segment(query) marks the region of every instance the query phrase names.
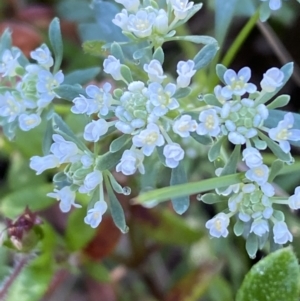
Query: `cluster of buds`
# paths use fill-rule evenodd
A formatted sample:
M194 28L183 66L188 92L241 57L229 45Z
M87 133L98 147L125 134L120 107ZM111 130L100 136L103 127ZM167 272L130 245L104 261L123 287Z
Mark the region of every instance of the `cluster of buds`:
M37 62L31 64L28 60L18 48L14 47L10 49L5 49L0 55L0 71L1 79L0 102L0 123L5 133L11 140L14 137L17 126L23 131L28 131L36 127L41 123L42 117L46 117L46 115L41 116L43 112L47 112L47 108L54 98L59 96L53 91L65 80L62 71L52 73L50 69L53 67L54 61L49 48L45 44L30 53L31 58ZM5 40L10 40L10 35L7 30L2 36L1 41L5 44Z
M3 244L7 246L15 249L22 252L27 252L32 250L40 240L43 234L41 229L39 225L43 224L41 219L27 207L26 207L25 211L14 221L6 218L6 227L2 234L3 236L2 240ZM4 240L4 235L7 237Z

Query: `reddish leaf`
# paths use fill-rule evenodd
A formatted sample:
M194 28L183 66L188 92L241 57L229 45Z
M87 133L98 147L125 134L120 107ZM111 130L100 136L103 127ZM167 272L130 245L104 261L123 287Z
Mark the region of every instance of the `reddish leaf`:
M96 281L91 278L88 278L85 283L87 288L89 299L91 301L97 301L101 300L110 301L115 301L117 300L116 295L114 291L113 286L112 284L105 283L101 283Z
M37 47L42 43L42 37L41 35L35 28L28 24L24 23L9 21L5 21L0 23L0 36L4 31L4 30L8 28L11 30L12 34L13 45L19 47L28 58L29 56L31 51L35 49Z
M149 209L144 208L140 206L131 206L132 218L138 224L140 229L144 232L145 236L152 239L156 242L163 244L184 245L189 245L197 241L202 237L203 233L198 229L193 228L188 225L183 217L178 215L172 210L165 208L161 208L158 210L157 208Z
M192 271L186 275L174 285L165 298L164 301L194 301L198 300L205 292L211 282L213 278L219 271L221 267L221 263L205 263L196 269Z
M48 29L49 25L52 19L54 18L55 14L52 8L49 7L44 5L29 5L29 6L22 9L17 12L16 17L19 20L24 22L29 23L41 29L49 30Z
M107 256L112 253L116 246L120 238L121 234L119 230L115 225L111 217L109 216L104 216L103 220L102 220L92 241L85 247L84 252L86 255L92 259L97 260L101 259Z

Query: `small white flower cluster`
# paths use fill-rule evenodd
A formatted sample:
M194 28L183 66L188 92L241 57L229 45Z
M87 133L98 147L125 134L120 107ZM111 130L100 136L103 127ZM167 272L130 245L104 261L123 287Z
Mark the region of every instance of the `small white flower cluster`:
M284 220L284 214L280 211L272 209L274 204L283 204L287 205L292 209L300 209L300 187L297 187L294 194L287 199L282 199L275 196L275 192L273 186L268 182L269 168L263 164L261 154L254 148L250 147L243 150L243 160L250 169L245 173L248 183L242 183L230 186L226 190L222 191L216 190L216 193L223 196L228 196L228 213L220 213L206 223L206 228L209 229L210 235L214 237L228 236L228 228L231 216L236 216L237 220L234 227L234 231L236 235L244 235L247 239L251 233L255 234L258 242L261 249L269 237L270 233L273 233L273 239L275 243L281 245L285 244L289 241L291 242L293 238ZM221 170L217 170L217 174L220 174ZM270 226L273 224L272 232Z
M74 142L65 140L61 135L55 134L52 136L53 142L50 149L50 154L42 157L38 156L33 156L30 160L30 168L36 171L36 174L40 174L48 169L58 167L62 164L66 164L68 165L64 168L63 187L54 189L54 192L46 194L49 196L56 199L60 202L59 206L62 212L69 212L72 206L79 208L82 206L76 203L75 204L76 192L91 195L98 189L99 189L100 200L95 203L93 208L89 210L85 219L85 222L94 228L98 226L102 219L102 216L108 207L104 200L103 183L103 173L95 168L95 164L94 155L89 152L80 150ZM68 182L68 186L64 184Z
M37 62L36 64L27 63L24 67L19 62L22 55L21 50L14 48L4 50L0 59L0 70L1 82L5 84L1 87L0 102L0 115L1 119L0 123L4 128L8 127L7 131L12 135L8 138L13 138L13 134L17 124L21 130L28 131L40 124L41 120L41 113L51 102L57 96L54 91L64 80L64 76L61 70L54 74L49 71L54 62L51 53L47 46L44 43L42 46L31 52L31 58ZM26 61L23 57L22 62Z
M300 130L292 129L294 121L293 114L288 112L276 128L270 129L264 126L264 121L269 117L269 112L267 107L262 99L265 94L273 92L283 85L284 74L279 68L270 68L264 75L261 84L262 91L258 93L257 88L254 84L248 82L251 76L251 71L249 67L244 67L236 74L233 70L229 69L224 73L223 80L226 85L225 87L218 86L214 88L216 102L219 102L219 105L212 106L208 109L202 111L199 116L200 123L197 129L197 134L202 135L208 134L213 137L227 136L229 141L236 145L249 145L254 144L257 148L262 149L266 148L266 142L259 139L259 132L268 132L269 137L273 140L277 142L284 153L290 153L290 145L288 141L296 141L300 140ZM243 96L248 92L248 97Z
M122 29L123 33L129 37L135 39L145 39L152 40L154 44L161 45L161 39L169 34L179 21L189 18L188 14L190 13L194 6L194 3L187 0L168 0L166 10L157 6L146 6L141 4L139 0L115 0L124 6L121 12L117 14L113 20L113 23Z
M167 77L164 73L161 62L156 59L152 59L149 63L144 65L143 68L149 78L148 85L141 81L133 81L128 84L127 90L122 92L118 97L114 96L110 93L111 87L110 83L105 83L102 88L91 85L86 88L86 93L88 97L81 95L73 100L74 105L70 110L76 114L85 114L89 115L96 114L99 118L97 121L93 120L86 125L83 136L86 141L92 142L96 142L104 135L108 132L109 127L114 126L121 132L132 136L132 147L124 152L120 162L115 169L126 175L132 175L138 170L144 174L144 168L143 164L144 156L151 156L156 147L163 147L163 154L165 157L165 164L171 168L176 168L184 156L184 151L178 143L173 142L166 129L173 129L173 133L183 137L187 137L197 129L197 123L188 115L184 115L174 121L166 115L171 111L177 110L181 107L179 101L174 97L177 91L190 85L191 79L196 71L194 61L190 60L186 61L180 61L177 66L177 84L171 83L163 84ZM121 69L122 65L118 59L110 54L104 61L104 71L117 80L124 79L121 75ZM117 119L108 122L105 119L109 111L113 112Z
M292 113L287 113L275 128L270 129L264 126L264 122L270 114L263 98L267 93L271 93L283 85L284 75L282 71L277 68L272 68L265 73L261 82L262 91L258 92L256 86L248 82L251 75L250 69L246 66L236 74L233 70L227 70L222 78L226 87L216 86L214 100L220 103L202 111L199 116L200 123L196 132L201 135L207 134L213 137L219 138L225 135L231 143L247 145L243 152L243 160L248 168L245 174L246 178L243 183L231 186L224 190L216 189L216 194L228 199L228 212L219 213L205 224L212 237L227 237L231 217L236 216L237 221L234 227L235 235L244 235L247 239L251 237L251 244L256 244L256 250L263 247L272 232L275 244L281 245L293 240L293 238L284 220L284 214L280 211L272 209L274 204L284 204L289 205L291 209L300 209L300 187L296 188L295 194L288 199L276 198L273 186L268 182L270 173L269 167L263 163L263 158L259 150L267 148L267 142L259 139L259 131L267 132L273 143L277 142L283 154L290 154L290 141L300 141L300 129L293 129L294 118ZM222 174L223 167L216 170L218 176ZM248 93L248 98L244 97L244 93ZM253 235L257 237L255 241Z
M227 226L229 225L229 218L234 215L237 215L239 228L238 234L248 236L251 232L260 237L264 236L268 237L269 233L269 224L272 219L275 225L278 222L273 215L274 211L272 205L272 198L275 194L273 186L268 182L269 172L269 168L263 164L262 157L258 150L252 147L244 148L243 155L243 160L249 168L245 175L248 183L243 183L231 186L224 191L215 190L217 194L230 197L228 199L228 204L229 214L222 214L224 221L225 217L228 221ZM223 227L220 231L220 235L224 236L228 234L228 230ZM210 229L211 236L218 232L214 229ZM209 228L215 225L209 221L206 226ZM275 231L274 234L274 239L275 243L278 243ZM220 175L222 169L218 169L216 174Z

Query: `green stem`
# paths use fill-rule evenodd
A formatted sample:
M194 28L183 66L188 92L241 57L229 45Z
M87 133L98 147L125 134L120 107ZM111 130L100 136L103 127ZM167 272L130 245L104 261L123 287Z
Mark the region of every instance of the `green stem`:
M225 56L222 61L222 64L227 67L232 61L237 53L252 30L256 23L259 18L259 11L255 11L257 12L250 18L237 37L227 52Z
M233 60L244 42L249 35L252 30L259 19L259 11L256 11L256 12L248 21L240 32L235 40L227 52L221 63L222 64L227 67L230 65ZM218 79L216 75L214 75L214 77L212 81L211 80L211 85L210 90L212 90L214 86L218 83Z

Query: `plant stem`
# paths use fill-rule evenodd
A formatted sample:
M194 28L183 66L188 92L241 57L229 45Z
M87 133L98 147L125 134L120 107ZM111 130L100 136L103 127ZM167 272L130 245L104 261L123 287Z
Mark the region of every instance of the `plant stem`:
M2 290L0 290L0 301L4 301L9 290L13 283L21 272L24 267L27 263L29 259L28 257L23 257L21 260L16 263L16 265L13 270L12 274L8 276L7 280L4 283L2 287Z
M232 61L242 45L254 27L257 22L259 18L259 11L255 11L257 12L250 18L237 37L227 52L221 63L226 66L229 66Z
M238 35L229 49L221 62L221 64L225 65L227 67L229 66L235 57L239 50L242 45L254 27L257 22L259 18L259 11L256 11L256 12L248 21ZM213 89L217 84L219 80L215 73L212 74L214 75L211 81L209 92L210 91L214 90Z

